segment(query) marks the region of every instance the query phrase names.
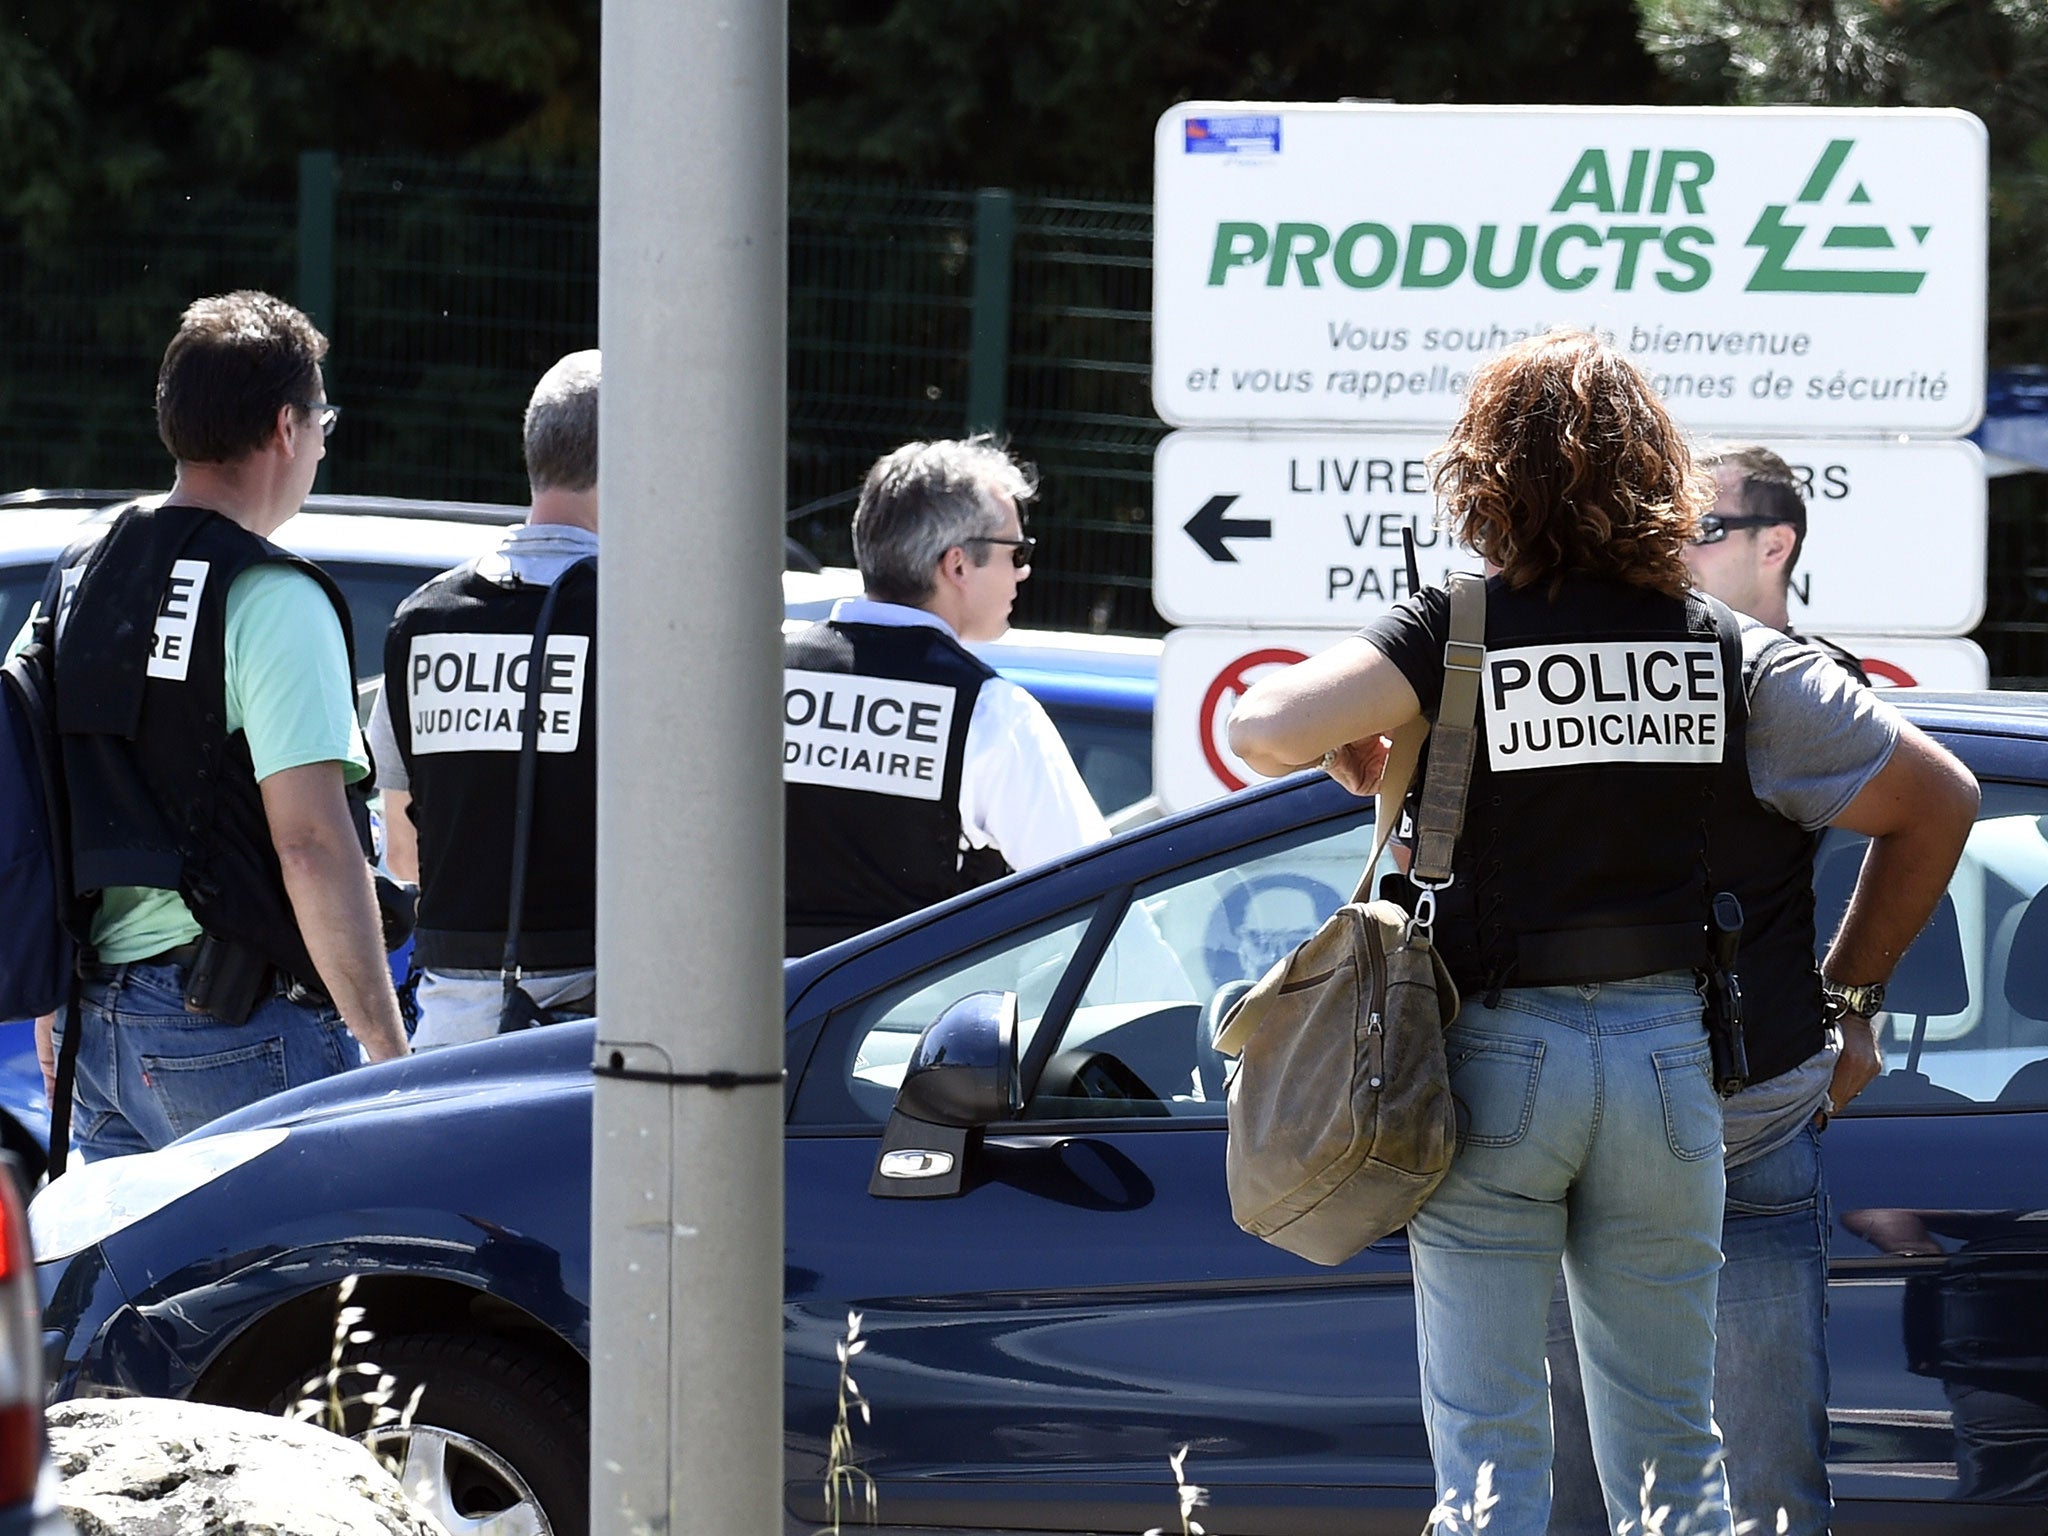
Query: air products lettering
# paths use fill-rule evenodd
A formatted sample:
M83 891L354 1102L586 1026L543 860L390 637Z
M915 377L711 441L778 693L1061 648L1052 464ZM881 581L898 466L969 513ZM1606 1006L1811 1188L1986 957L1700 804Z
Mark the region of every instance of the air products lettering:
M526 694L532 637L513 634L429 634L414 636L407 666L408 708L414 754L468 751L519 751L526 718ZM586 636L550 635L542 662L536 741L540 752L571 753L579 747L590 640Z
M952 687L902 680L791 669L785 672L783 769L785 781L857 790L929 801L940 800L957 693Z
M153 678L181 681L187 680L201 597L211 568L205 561L182 559L174 562L152 635L146 675Z
M1599 282L1625 293L1650 280L1667 293L1693 293L1711 280L1713 232L1696 221L1707 212L1703 191L1716 172L1712 156L1697 149L1633 149L1619 165L1611 165L1606 150L1587 148L1566 175L1543 223L1457 225L1419 221L1402 229L1370 218L1339 227L1304 221L1265 223L1218 221L1211 253L1207 285L1221 287L1235 267L1259 271L1265 285L1320 287L1328 281L1350 289L1440 289L1466 280L1488 290L1517 289L1532 280L1554 292L1575 292Z
M1719 763L1723 755L1724 685L1719 645L1702 642L1628 641L1506 648L1489 651L1484 665L1483 700L1490 767L1496 772L1597 763Z

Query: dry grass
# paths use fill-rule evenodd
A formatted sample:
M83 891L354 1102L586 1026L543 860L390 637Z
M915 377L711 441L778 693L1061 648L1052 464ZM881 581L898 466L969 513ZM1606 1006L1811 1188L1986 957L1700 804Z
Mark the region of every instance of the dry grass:
M343 1362L348 1351L374 1342L374 1331L364 1326L366 1309L351 1304L358 1278L351 1274L340 1283L327 1370L299 1385L297 1398L283 1411L287 1419L315 1424L345 1438L356 1438L348 1426L351 1409L366 1408L371 1412L362 1433L367 1434L388 1427L401 1436L409 1430L425 1389L425 1383L416 1384L402 1409L391 1406L397 1387L397 1379L369 1361ZM381 1464L397 1478L402 1474L402 1463L397 1457L372 1449ZM405 1489L409 1497L424 1504L419 1491ZM349 1390L366 1379L373 1383L362 1391Z
M866 1522L873 1523L876 1518L876 1488L873 1478L857 1464L850 1425L852 1413L857 1410L864 1424L871 1422L870 1406L851 1373L851 1360L865 1349L868 1341L860 1336L861 1314L849 1310L845 1334L834 1344L838 1363L837 1404L835 1422L829 1439L824 1496L833 1536L838 1536L847 1506L857 1501L864 1507Z
M1179 1519L1181 1536L1205 1536L1204 1526L1192 1519L1194 1510L1208 1503L1209 1494L1206 1488L1190 1484L1185 1478L1185 1464L1191 1446L1183 1445L1174 1455L1168 1458L1179 1501ZM1143 1536L1171 1536L1166 1527L1155 1527L1145 1532Z

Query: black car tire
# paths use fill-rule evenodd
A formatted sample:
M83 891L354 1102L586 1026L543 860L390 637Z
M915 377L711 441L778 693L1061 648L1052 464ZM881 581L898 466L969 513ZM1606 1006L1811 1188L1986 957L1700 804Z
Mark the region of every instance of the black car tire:
M411 1426L420 1433L417 1459L411 1442L391 1424L370 1432L367 1408L350 1407L347 1428L389 1463L444 1459L447 1485L443 1495L461 1516L474 1518L531 1498L555 1536L587 1536L589 1422L586 1392L553 1362L493 1335L417 1334L374 1339L359 1354L395 1379L389 1406L402 1411L419 1384L426 1383ZM280 1410L297 1398L297 1383L277 1400Z

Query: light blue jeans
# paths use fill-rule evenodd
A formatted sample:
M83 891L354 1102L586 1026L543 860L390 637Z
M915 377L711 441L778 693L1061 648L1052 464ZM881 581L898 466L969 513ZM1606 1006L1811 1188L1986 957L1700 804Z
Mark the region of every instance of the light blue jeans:
M82 984L80 1008L83 1024L76 1065L72 1143L87 1160L154 1150L225 1113L286 1089L322 1079L361 1062L359 1049L334 1009L300 1006L273 991L240 1026L184 1009L187 967L139 964L102 965ZM72 1021L59 1023L59 1040Z
M1775 1150L1728 1170L1722 1244L1725 1257L1719 1285L1714 1403L1727 1451L1727 1471L1736 1521L1755 1521L1758 1532L1775 1532L1780 1508L1785 1511L1789 1536L1822 1536L1830 1529L1831 1501L1827 1471L1829 1370L1825 1344L1826 1240L1830 1217L1818 1131L1810 1125ZM1551 1536L1602 1536L1610 1530L1587 1437L1580 1366L1562 1294L1551 1312L1550 1352L1557 1451Z
M504 999L502 972L495 970L422 971L418 993L419 1023L412 1041L418 1052L497 1036ZM596 969L523 973L520 983L541 1009L561 1011L564 1017L588 1017L594 1005Z
M1562 1259L1585 1369L1592 1443L1611 1519L1641 1521L1646 1468L1653 1477L1648 1506L1669 1506L1664 1536L1727 1536L1731 1529L1719 1439L1711 1419L1715 1306L1724 1195L1720 1103L1712 1087L1699 998L1686 972L1612 984L1504 990L1494 1008L1469 1000L1446 1034L1451 1086L1460 1106L1460 1144L1448 1176L1410 1224L1424 1409L1440 1499L1462 1512L1486 1466L1497 1503L1486 1514L1488 1536L1541 1536L1549 1522L1552 1437L1545 1349L1547 1314Z

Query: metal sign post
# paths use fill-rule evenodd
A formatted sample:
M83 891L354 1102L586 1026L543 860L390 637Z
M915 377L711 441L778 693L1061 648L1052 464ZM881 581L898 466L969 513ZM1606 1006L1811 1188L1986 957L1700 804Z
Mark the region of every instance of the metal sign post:
M604 522L599 631L599 1016L595 1053L591 1306L591 1530L759 1536L781 1531L782 1045L779 577L784 499L786 16L783 0L606 0L603 11L600 341L604 356L599 466Z

